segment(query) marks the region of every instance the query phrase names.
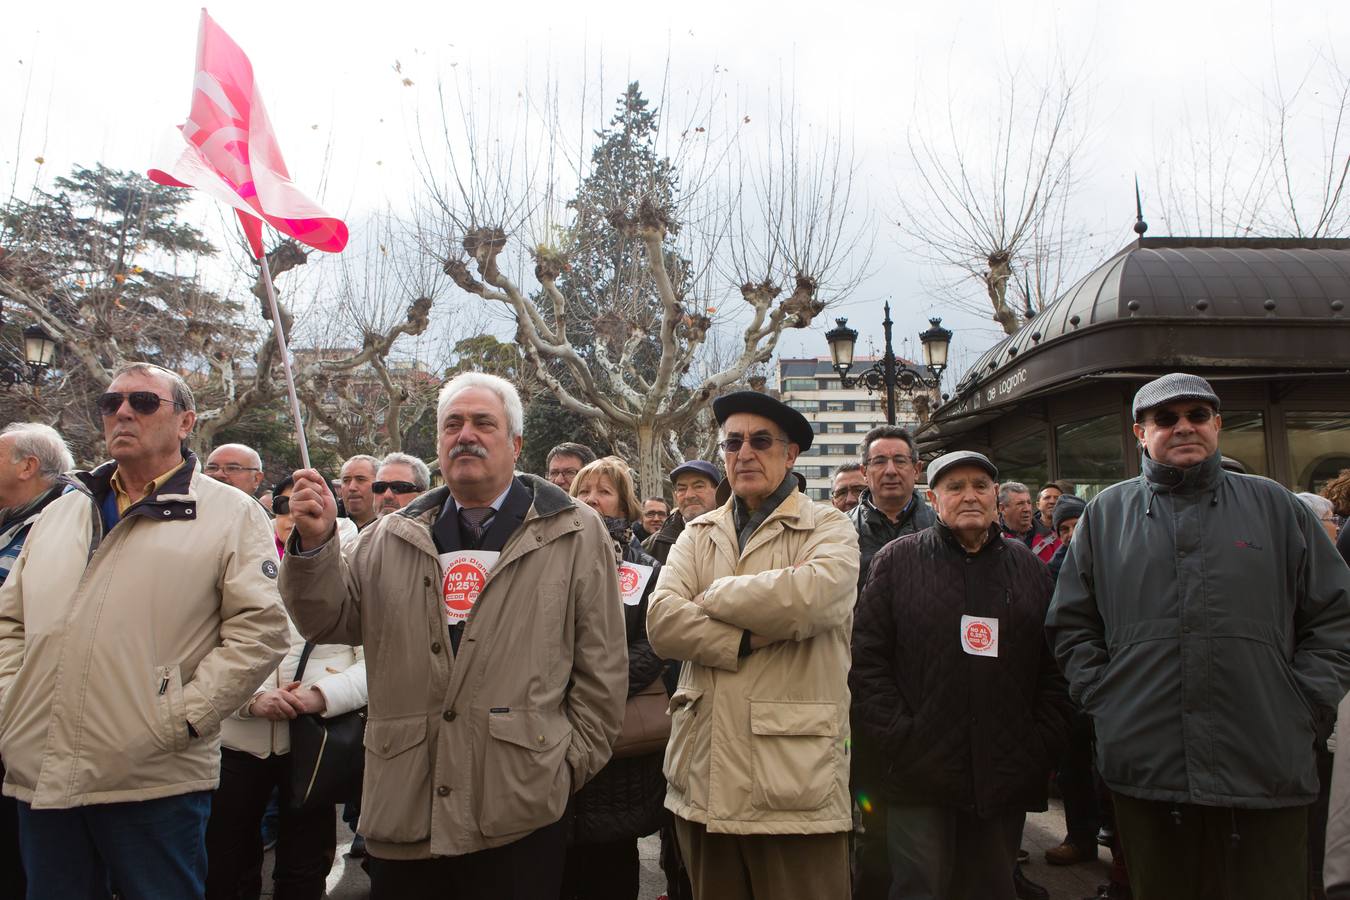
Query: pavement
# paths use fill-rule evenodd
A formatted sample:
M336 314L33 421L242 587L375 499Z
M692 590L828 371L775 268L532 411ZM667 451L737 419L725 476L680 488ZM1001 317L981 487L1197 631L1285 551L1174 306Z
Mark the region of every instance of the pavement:
M1097 862L1064 867L1048 865L1044 860L1044 851L1058 845L1065 834L1062 804L1052 799L1048 812L1029 815L1022 845L1030 854L1030 863L1024 866L1026 876L1049 890L1051 900L1080 900L1095 896L1097 886L1107 880L1109 853L1103 850ZM338 854L327 884L327 896L333 900L366 900L369 895L369 881L358 860L347 856L352 838L351 832L340 820L337 825ZM665 883L658 863L659 843L656 835L640 840L639 847L642 868L639 900L654 900L665 892ZM270 872L274 854L268 851L265 858L263 896L272 896Z

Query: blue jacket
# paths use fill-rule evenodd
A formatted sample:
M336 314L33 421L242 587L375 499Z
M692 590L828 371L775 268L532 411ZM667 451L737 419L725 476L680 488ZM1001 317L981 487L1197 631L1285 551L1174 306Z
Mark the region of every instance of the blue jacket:
M1144 475L1108 488L1087 504L1068 551L1047 619L1048 636L1069 683L1070 695L1095 721L1099 772L1114 791L1144 799L1222 807L1277 808L1311 803L1319 792L1313 740L1329 731L1336 706L1350 684L1350 573L1318 522L1289 490L1268 479L1223 471L1218 453L1201 464L1182 470L1145 459Z

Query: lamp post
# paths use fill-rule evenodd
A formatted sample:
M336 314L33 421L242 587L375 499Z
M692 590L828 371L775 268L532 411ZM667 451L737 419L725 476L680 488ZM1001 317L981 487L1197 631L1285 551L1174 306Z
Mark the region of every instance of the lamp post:
M930 327L920 334L920 340L922 345L925 365L936 381L940 384L941 375L947 366L950 343L953 333L948 329L941 326L941 318L929 318Z
M871 393L884 389L886 398L886 414L888 424L896 424L895 401L895 391L897 387L910 396L919 384L919 378L907 367L901 368L893 351L892 338L892 323L888 301L884 307L883 325L885 340L885 352L883 358L851 379L847 374L853 365L854 351L858 334L856 330L848 327L846 318L836 318L836 327L827 332L826 339L830 347L833 367L839 374L843 388L852 388L861 384Z
M45 372L54 364L58 343L41 325L34 323L24 328L22 332L24 352L22 364L17 360L8 360L0 361L0 381L7 389L17 384L26 383L33 386L35 395Z

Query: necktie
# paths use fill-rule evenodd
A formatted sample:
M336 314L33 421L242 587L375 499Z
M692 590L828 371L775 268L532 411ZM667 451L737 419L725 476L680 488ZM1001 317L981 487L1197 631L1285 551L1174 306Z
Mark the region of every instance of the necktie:
M471 508L462 508L458 510L461 526L464 533L470 537L475 549L477 548L489 521L494 515L496 510L491 507Z

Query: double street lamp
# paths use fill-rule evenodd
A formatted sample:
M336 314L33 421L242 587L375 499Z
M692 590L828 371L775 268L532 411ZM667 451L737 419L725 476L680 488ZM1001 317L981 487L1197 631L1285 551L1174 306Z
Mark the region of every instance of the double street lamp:
M847 318L836 318L836 327L825 334L829 344L834 370L839 373L842 385L845 389L863 385L870 393L885 390L887 423L896 424L895 403L895 392L897 388L911 396L921 379L909 368L900 366L893 350L890 310L888 301L884 307L883 325L885 340L885 352L883 358L851 378L847 375L853 364L858 331L847 326ZM931 318L929 328L920 334L925 366L936 383L946 367L952 332L942 327L940 318Z

